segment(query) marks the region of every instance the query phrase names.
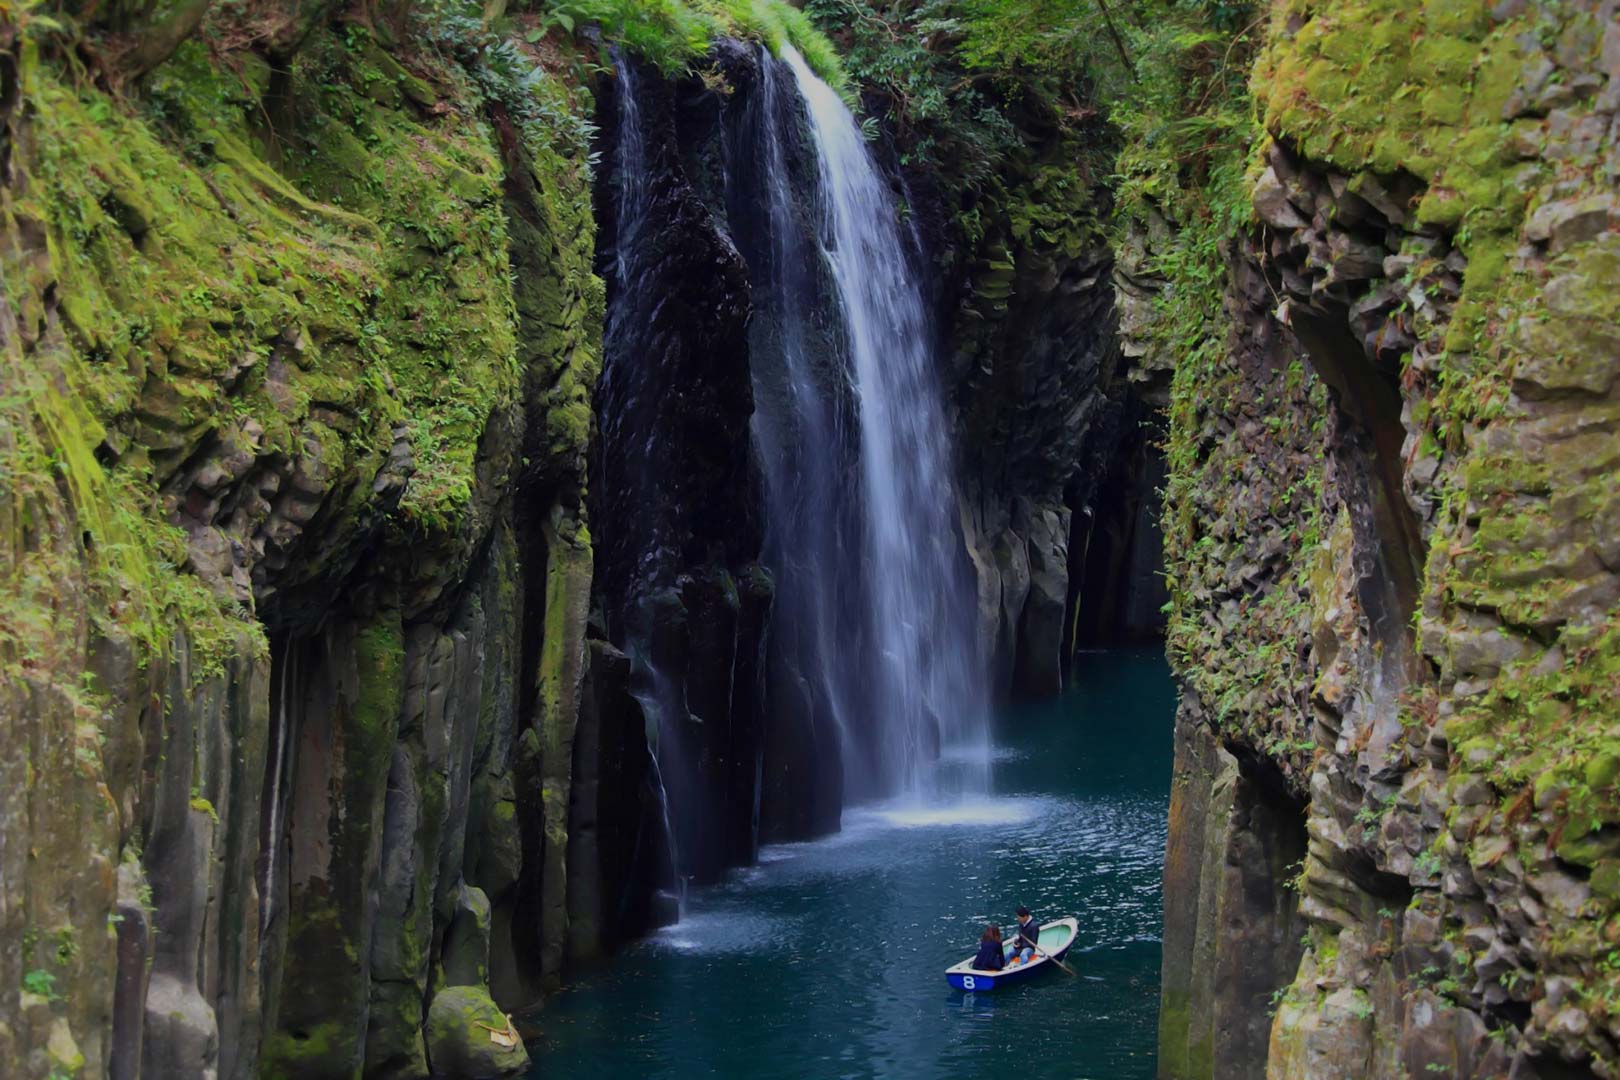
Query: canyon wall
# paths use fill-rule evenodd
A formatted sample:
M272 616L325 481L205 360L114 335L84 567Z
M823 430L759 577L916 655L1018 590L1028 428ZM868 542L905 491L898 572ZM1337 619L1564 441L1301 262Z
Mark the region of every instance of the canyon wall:
M1179 341L1170 286L1190 284L1193 262L1161 259L1160 295L1121 288L1129 351L1173 365L1165 530L1173 607L1168 646L1183 687L1167 862L1162 1077L1609 1077L1620 1074L1620 797L1613 684L1619 590L1612 534L1617 333L1620 28L1615 3L1336 3L1278 0L1258 26L1252 73L1230 96L1259 124L1203 176L1207 205L1235 207L1233 228L1206 250L1225 287L1199 345ZM1194 227L1183 202L1165 201L1172 229ZM1139 235L1167 250L1138 201Z
M602 289L594 275L586 97L553 84L513 94L484 68L447 59L485 43L458 41L405 67L367 29L317 30L291 64L240 51L226 64L191 42L127 100L91 88L12 32L4 45L5 330L4 661L1 921L9 947L0 961L0 1056L22 1076L420 1076L522 1066L524 1051L487 1035L560 979L570 918L597 926L619 909L596 893L565 891L564 848L576 710L613 659L585 642L593 553L583 506L591 392L599 366ZM593 747L623 738L624 703L599 690L590 699ZM598 793L619 778L588 763Z
M1107 174L1113 136L1094 118L1078 125L1033 94L1012 94L997 104L1017 127L1021 144L996 161L985 191L952 192L956 163L942 162L897 169L896 187L916 221L917 257L931 267L944 361L941 375L952 406L958 451L961 530L977 586L979 635L997 699L1045 697L1063 689L1076 646L1159 638L1164 624L1157 490L1162 482L1162 456L1157 447L1169 376L1123 351L1114 281L1133 255L1116 255L1104 223L1112 201Z

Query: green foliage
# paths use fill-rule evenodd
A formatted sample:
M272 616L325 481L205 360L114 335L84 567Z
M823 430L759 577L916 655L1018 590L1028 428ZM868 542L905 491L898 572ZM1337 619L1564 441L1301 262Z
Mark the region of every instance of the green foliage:
M1172 369L1163 522L1171 606L1167 643L1172 658L1218 723L1238 728L1300 778L1319 749L1307 736L1312 576L1321 572L1319 419L1324 413L1323 390L1311 374L1297 363L1280 372L1241 369L1224 303L1231 246L1252 218L1245 173L1260 132L1247 79L1259 42L1251 6L1178 0L1141 0L1127 6L1116 24L1131 61L1130 82L1102 82L1114 92L1107 105L1122 138L1115 168L1117 243L1140 253L1131 273L1159 282L1151 317L1136 329L1147 352ZM1257 587L1226 589L1235 572L1253 561L1254 537L1279 532L1286 543ZM1241 425L1253 432L1245 440L1232 429Z
M1175 355L1177 372L1189 372L1188 384L1202 377L1227 344L1221 302L1225 289L1224 246L1250 218L1249 198L1243 179L1250 147L1258 133L1247 83L1247 64L1255 45L1250 28L1234 34L1231 27L1248 12L1175 0L1146 0L1136 4L1131 37L1137 80L1111 104L1110 113L1124 136L1117 164L1117 214L1122 225L1162 217L1172 226L1167 236L1154 240L1145 268L1163 276L1170 287L1161 293L1161 337Z
M24 991L42 997L51 1002L57 1002L65 999L55 991L56 976L43 969L31 969L23 975L21 984Z
M61 927L56 934L56 940L55 957L58 964L64 966L70 963L78 954L78 946L71 927Z
M1193 275L1187 283L1202 287L1221 284L1218 245L1251 217L1242 177L1250 148L1258 132L1247 82L1248 65L1256 44L1251 27L1233 34L1214 21L1202 3L1148 1L1137 8L1147 27L1133 33L1136 81L1110 105L1111 118L1122 128L1124 139L1118 162L1120 214L1131 217L1150 207L1168 216L1177 228L1170 238L1173 254L1160 255L1174 272Z
M806 11L844 49L846 69L863 90L863 103L874 112L866 128L873 137L881 125L892 139L902 165L916 168L955 223L973 274L990 305L1005 297L1012 252L1018 248L1059 249L1073 256L1099 241L1099 209L1108 200L1102 184L1112 143L1093 100L1094 73L1087 60L1070 62L1054 54L1005 65L990 43L998 40L990 7L968 0L808 0ZM1053 4L1029 14L1029 25L1057 34L1061 27L1040 21L1069 11L1068 5Z
M992 182L1001 163L1020 146L1020 136L999 99L974 83L963 60L941 36L941 17L951 5L932 3L915 5L872 0L809 0L805 8L821 27L837 36L845 49L845 65L851 76L876 97L901 149L903 163L918 163L938 172L941 182L954 191L979 191Z
M448 11L424 10L419 21L426 39L445 54L454 57L471 78L486 101L498 102L532 147L543 147L560 157L594 166L590 148L597 129L589 116L589 102L583 90L548 71L509 34L492 30L471 11L452 9ZM529 34L544 36L544 25ZM572 29L572 19L560 24Z
M545 0L543 15L571 33L588 24L599 25L607 39L634 52L669 75L689 70L708 53L711 41L721 35L761 41L777 54L791 45L822 78L841 92L845 86L845 75L836 50L801 11L782 0Z
M1125 0L993 0L958 0L932 5L941 12L936 20L940 30L959 35L958 51L969 68L1030 80L1054 95L1062 92L1058 84L1077 75L1093 82L1097 98L1112 104L1125 96L1132 80L1134 57L1125 52L1124 34L1137 35L1143 5ZM1115 22L1116 15L1128 16L1133 22Z

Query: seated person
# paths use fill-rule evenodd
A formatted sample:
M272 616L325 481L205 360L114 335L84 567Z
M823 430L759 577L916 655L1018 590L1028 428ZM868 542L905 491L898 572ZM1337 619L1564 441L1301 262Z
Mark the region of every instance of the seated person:
M1039 942L1040 925L1034 918L1027 907L1019 906L1016 912L1019 929L1014 939L1014 963L1028 963L1036 953Z
M972 963L974 969L986 971L1000 971L1004 966L1003 943L1000 927L995 924L989 924L981 937L978 951Z

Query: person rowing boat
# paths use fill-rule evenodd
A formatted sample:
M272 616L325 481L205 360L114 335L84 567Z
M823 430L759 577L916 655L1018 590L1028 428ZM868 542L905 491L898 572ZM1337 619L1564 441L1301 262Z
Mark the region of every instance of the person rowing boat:
M1040 925L1027 907L1020 905L1016 912L1018 927L1013 944L1013 954L1010 959L1013 964L1028 963L1039 949Z

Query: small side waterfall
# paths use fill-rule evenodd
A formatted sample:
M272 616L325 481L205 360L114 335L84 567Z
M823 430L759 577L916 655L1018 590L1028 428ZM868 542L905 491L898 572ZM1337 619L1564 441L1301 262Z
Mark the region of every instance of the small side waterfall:
M709 201L716 179L689 167L681 88L627 56L615 56L615 79L603 88L608 169L598 186L600 271L607 284L603 369L595 398L597 429L590 494L599 626L631 663L627 688L645 720L649 753L647 831L664 839L635 876L677 897L685 884L715 881L729 866L751 859L758 840L754 815L765 712L762 659L771 601L771 579L758 564L762 538L758 471L746 423L754 408L748 370L749 270ZM718 112L703 131L711 150L720 144Z
M877 663L854 722L875 734L876 768L869 780L877 791L922 792L932 785L923 768L942 748L978 764L968 769L964 785L982 789L986 779L988 707L982 661L974 640L972 602L955 521L951 447L924 305L897 223L897 207L848 108L790 47L782 51L805 102L819 165L821 205L820 242L835 283L858 404L863 514L862 594Z
M620 301L610 312L604 330L605 367L601 395L615 404L604 412L604 437L617 466L612 483L620 498L631 504L646 503L653 477L654 441L654 418L649 408L651 379L639 364L652 318L648 310L654 269L644 237L650 201L651 170L640 103L638 70L615 52L618 117L615 170L613 288ZM672 899L682 893L678 835L671 820L669 795L660 758L671 751L676 733L670 720L679 698L655 665L645 626L627 629L622 643L633 664L631 692L642 707L649 760L648 792L656 802L656 825L663 833L658 842L667 856L664 887ZM656 576L656 563L669 546L664 524L655 517L640 523L645 532L630 543L635 555L626 563L632 583L619 586L627 591L642 587Z
M290 754L292 733L289 726L289 684L297 650L293 639L289 637L282 641L278 683L274 696L274 720L267 748L270 767L268 782L264 790L265 820L261 842L264 866L260 892L260 943L268 939L268 934L274 915L277 880L277 857L282 845L281 835L284 823L285 803L283 792L283 777Z

